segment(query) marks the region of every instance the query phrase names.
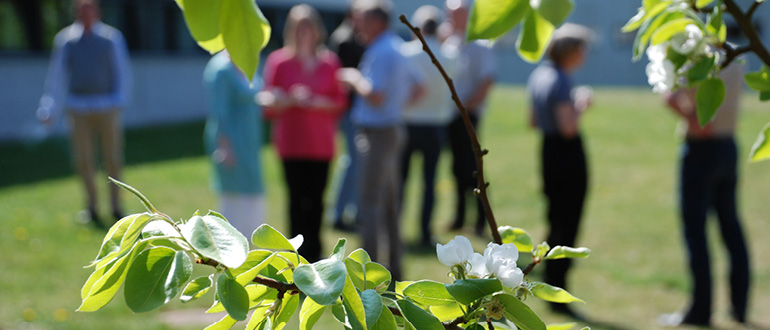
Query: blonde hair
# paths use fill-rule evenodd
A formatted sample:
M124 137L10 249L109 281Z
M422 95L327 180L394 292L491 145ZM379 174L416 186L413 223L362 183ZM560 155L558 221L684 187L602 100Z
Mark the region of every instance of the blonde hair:
M327 32L319 13L312 7L305 4L300 4L292 7L289 11L283 33L284 41L284 45L292 48L296 48L295 36L297 28L300 22L307 20L316 31L318 38L316 47L322 47L324 44L327 36Z

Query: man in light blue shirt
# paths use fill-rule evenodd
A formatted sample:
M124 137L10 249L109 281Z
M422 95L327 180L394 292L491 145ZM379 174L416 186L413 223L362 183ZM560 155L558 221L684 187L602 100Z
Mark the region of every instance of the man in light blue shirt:
M130 68L125 42L121 33L116 29L101 22L98 0L76 0L74 4L77 16L76 22L60 31L56 36L48 74L46 78L44 94L41 99L37 114L38 119L46 125L51 125L64 108L68 112L72 125L71 130L73 161L87 194L87 209L91 223L99 228L105 228L98 218L96 188L94 182L94 140L99 139L106 170L111 177L119 179L122 165L122 145L123 133L120 120L120 110L126 104L130 82ZM119 187L111 185L111 204L114 218L118 219L122 217L122 212L119 195Z
M424 92L424 77L420 69L400 53L399 49L403 41L389 30L389 2L361 0L354 6L354 23L367 48L358 69L343 69L340 73L340 78L347 83L356 94L352 110L352 120L357 127L356 146L361 164L359 176L360 194L358 218L362 226L363 245L373 260L378 260L378 238L384 234L388 237L389 265L394 280L402 278L401 261L402 249L399 230L400 157L406 138L403 119L403 110L418 100Z

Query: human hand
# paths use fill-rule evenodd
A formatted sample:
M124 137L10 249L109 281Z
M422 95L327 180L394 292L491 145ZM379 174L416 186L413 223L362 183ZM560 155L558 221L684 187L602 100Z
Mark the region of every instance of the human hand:
M337 71L336 76L338 80L344 83L350 87L354 86L357 82L364 78L361 73L358 69L354 68L342 68Z
M291 87L289 91L289 97L292 101L296 105L303 108L307 108L310 102L311 98L313 94L311 89L306 85L300 84L296 84Z
M38 120L44 127L49 128L54 125L54 121L52 117L49 109L41 107L42 108L38 108L36 112L36 116Z
M588 86L578 86L573 92L573 97L576 109L580 112L582 112L589 108L592 104L593 92L592 88Z
M256 103L262 106L268 107L274 110L279 111L289 106L293 103L291 99L280 89L272 89L270 90L264 90L259 92L255 97Z

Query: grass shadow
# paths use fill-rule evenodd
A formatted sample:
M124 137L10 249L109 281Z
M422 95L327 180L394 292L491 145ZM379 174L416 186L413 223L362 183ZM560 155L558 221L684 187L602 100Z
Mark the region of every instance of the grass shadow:
M72 175L74 171L71 160L68 136L58 136L35 142L27 142L19 141L0 143L0 176L0 188L33 183ZM204 121L199 121L169 125L161 125L127 129L125 133L125 164L130 165L199 156L204 155L203 136Z

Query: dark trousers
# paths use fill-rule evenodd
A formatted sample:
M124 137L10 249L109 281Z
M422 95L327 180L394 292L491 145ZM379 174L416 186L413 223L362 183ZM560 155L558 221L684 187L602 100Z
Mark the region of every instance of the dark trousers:
M588 174L585 155L580 137L566 139L560 136L545 136L542 143L542 175L544 192L547 199L547 216L550 227L547 242L552 248L558 245L574 247L580 223L587 190ZM546 260L544 281L549 284L566 289L566 278L567 272L571 265L570 259Z
M688 140L682 150L680 192L680 203L684 237L689 255L689 264L693 282L692 303L685 320L694 323L708 323L710 319L712 303L711 272L706 230L707 213L711 209L715 210L719 221L720 231L730 257L730 294L734 317L739 321L745 321L750 277L748 254L736 207L737 164L737 148L732 137L707 140Z
M423 190L421 216L421 243L431 243L431 230L430 226L435 198L435 183L436 169L442 147L446 138L446 126L442 125L407 125L407 142L402 157L401 171L402 177L402 182L401 186L403 199L403 194L404 184L408 176L410 161L413 153L418 152L423 155L422 177L423 179Z
M456 216L452 228L459 228L463 226L465 221L466 196L469 194L477 200L477 217L476 230L483 230L485 223L485 217L483 207L481 201L472 194L473 189L477 187L477 180L473 175L477 168L475 158L469 136L464 123L461 117L458 116L450 122L448 130L449 134L449 143L452 153L452 171L455 179L457 200L456 207ZM475 130L478 126L478 115L473 111L468 115Z
M327 182L329 166L329 161L298 160L288 159L283 161L285 177L288 186L290 229L292 238L301 233L304 237L304 242L298 252L309 261L313 262L321 259L322 249L320 239L320 233L323 211L323 195Z

